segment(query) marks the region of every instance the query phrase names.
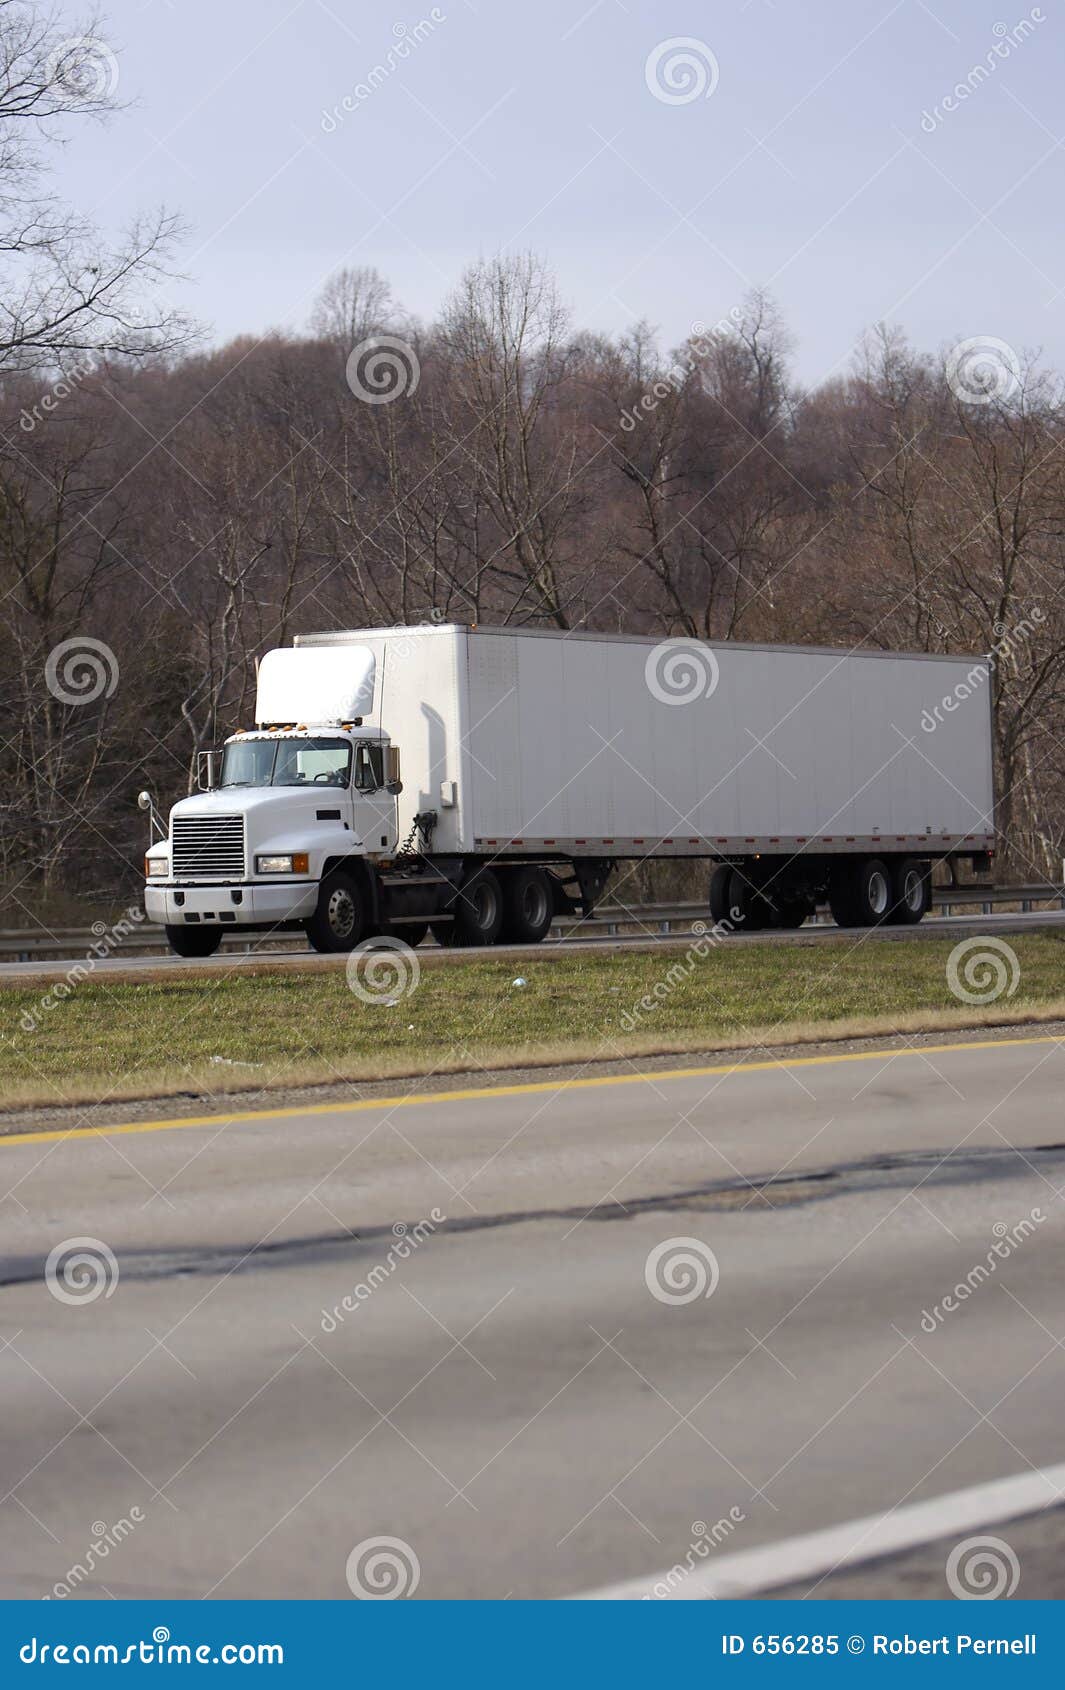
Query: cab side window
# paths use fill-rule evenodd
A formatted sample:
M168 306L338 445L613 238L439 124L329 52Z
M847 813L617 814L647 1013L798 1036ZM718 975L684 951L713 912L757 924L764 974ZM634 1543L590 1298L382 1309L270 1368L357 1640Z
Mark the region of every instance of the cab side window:
M366 791L375 791L384 785L384 768L383 749L381 745L363 742L356 747L354 785L357 790Z

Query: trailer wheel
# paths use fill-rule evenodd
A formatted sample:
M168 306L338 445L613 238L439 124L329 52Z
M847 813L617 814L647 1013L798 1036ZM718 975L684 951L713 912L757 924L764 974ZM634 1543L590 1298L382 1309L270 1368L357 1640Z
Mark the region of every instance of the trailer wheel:
M168 943L177 956L188 958L202 958L214 954L219 948L222 937L222 926L202 926L166 925L165 932Z
M481 868L473 873L460 890L452 906L453 920L446 943L462 947L487 946L498 941L503 919L503 895L499 879L491 869Z
M893 901L891 870L883 860L876 858L865 858L840 865L833 875L830 891L830 905L837 924L843 927L871 927L885 923L890 917Z
M710 875L708 902L711 916L715 924L728 920L730 911L730 884L733 871L729 864L719 864Z
M892 906L888 919L893 925L917 925L928 911L931 901L931 865L919 859L906 858L895 864L892 880Z
M723 918L734 932L748 933L762 930L767 924L767 919L770 913L760 894L751 884L742 871L733 868L730 874L728 892L728 907Z
M313 949L325 953L349 952L359 943L365 932L365 914L363 896L354 878L342 872L327 874L321 883L315 913L305 924L305 931Z
M500 936L501 942L540 943L549 932L554 914L553 890L545 870L531 864L508 871L502 877L503 912Z

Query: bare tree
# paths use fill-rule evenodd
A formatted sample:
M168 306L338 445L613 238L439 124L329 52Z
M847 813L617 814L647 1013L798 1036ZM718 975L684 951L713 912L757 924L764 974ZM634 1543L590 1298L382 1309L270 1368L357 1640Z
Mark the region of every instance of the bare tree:
M57 202L48 182L49 157L75 118L103 119L117 109L118 63L95 18L73 25L60 11L11 0L0 0L0 371L53 369L103 353L121 353L132 357L172 350L189 339L190 327L155 291L166 274L180 225L166 210L138 219L116 245L103 240L85 217Z

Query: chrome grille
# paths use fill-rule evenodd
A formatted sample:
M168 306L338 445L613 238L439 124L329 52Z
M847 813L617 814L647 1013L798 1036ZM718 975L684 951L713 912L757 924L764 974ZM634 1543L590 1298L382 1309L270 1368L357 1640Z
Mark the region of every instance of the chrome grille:
M204 879L242 879L245 871L244 817L239 815L178 816L173 819L172 844L172 873L175 878Z

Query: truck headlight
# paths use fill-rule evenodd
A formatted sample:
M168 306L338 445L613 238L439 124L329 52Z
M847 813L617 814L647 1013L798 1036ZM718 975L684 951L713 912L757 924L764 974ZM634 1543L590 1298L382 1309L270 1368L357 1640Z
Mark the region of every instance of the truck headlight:
M307 853L256 856L256 872L260 874L307 874L309 867L309 857Z
M166 878L169 873L169 860L165 857L151 857L145 856L144 870L146 879L159 878Z

